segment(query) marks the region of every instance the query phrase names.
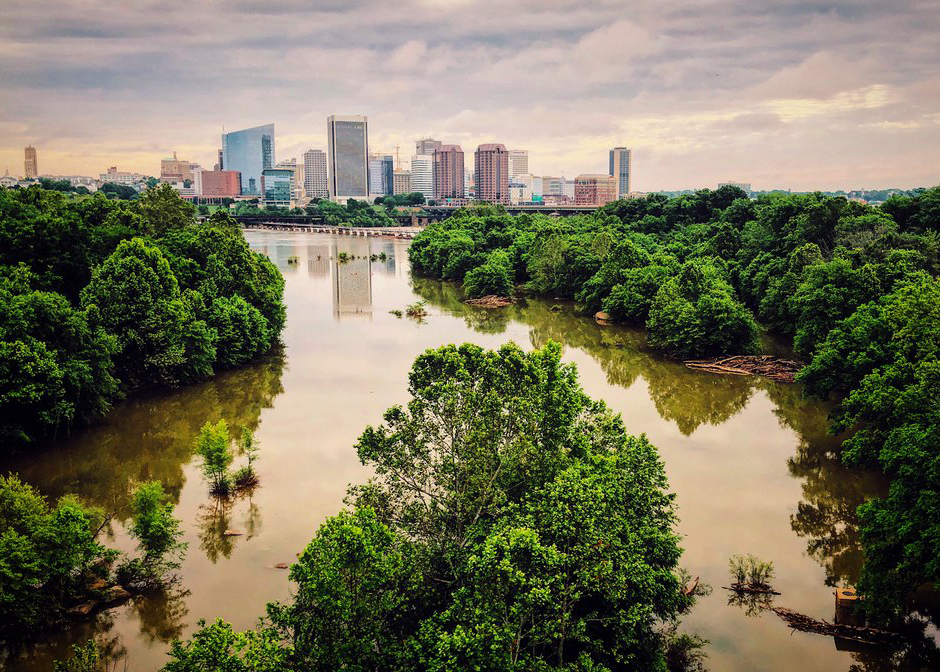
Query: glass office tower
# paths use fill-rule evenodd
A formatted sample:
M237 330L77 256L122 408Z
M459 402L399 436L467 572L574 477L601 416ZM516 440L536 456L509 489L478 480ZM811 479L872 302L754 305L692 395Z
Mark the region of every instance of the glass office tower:
M295 171L287 168L267 168L262 173L262 196L265 207L275 206L280 207L292 207L292 196L295 186Z
M368 121L366 116L352 116L330 115L328 119L328 146L329 192L332 200L344 202L350 198L366 199L369 194L368 145Z
M263 171L275 165L274 123L260 126L223 134L222 141L223 164L226 170L237 171L241 173L241 195L262 195L261 179Z

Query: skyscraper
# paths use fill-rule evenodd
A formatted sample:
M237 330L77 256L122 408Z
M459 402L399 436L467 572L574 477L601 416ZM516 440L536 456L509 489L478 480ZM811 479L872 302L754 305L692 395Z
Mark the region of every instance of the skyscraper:
M509 171L510 178L514 178L529 173L528 164L528 150L513 149L508 151Z
M388 154L372 153L369 158L369 189L370 195L377 196L392 195L394 186L394 157Z
M480 145L475 152L475 179L476 199L482 201L505 204L510 203L509 192L508 152L503 144L490 143Z
M274 123L222 134L222 165L225 170L240 172L241 190L242 195L261 195L261 176L263 171L275 165L275 150Z
M424 138L416 141L416 155L424 155L433 156L435 150L441 148L443 142L430 138Z
M25 149L25 159L24 163L25 179L38 179L38 172L37 153L35 148L31 146L27 146Z
M632 158L630 149L622 147L618 147L611 150L609 154L609 175L615 177L616 191L615 199L627 198L631 190L631 162Z
M294 203L292 199L294 194L295 182L295 171L288 167L264 168L261 176L262 200L265 207L291 207Z
M433 174L433 156L429 155L415 155L411 157L411 188L412 192L418 192L423 194L426 199L434 199Z
M351 115L330 115L327 120L328 150L328 185L330 198L335 201L344 202L350 198L366 199L369 194L368 165L368 120L367 116Z
M462 148L458 145L443 145L433 153L434 187L434 198L438 200L458 198L464 198L465 194L464 187L464 154Z
M329 197L328 183L327 162L326 154L323 150L315 149L311 149L303 154L304 174L304 187L307 198L319 198L324 199Z

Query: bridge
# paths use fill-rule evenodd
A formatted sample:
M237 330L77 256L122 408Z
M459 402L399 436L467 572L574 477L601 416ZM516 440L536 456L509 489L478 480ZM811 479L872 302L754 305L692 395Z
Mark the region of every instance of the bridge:
M359 227L331 226L314 223L284 222L275 221L254 221L250 222L243 222L243 229L256 229L314 233L328 233L338 235L373 237L391 237L401 239L412 239L423 229L419 227Z

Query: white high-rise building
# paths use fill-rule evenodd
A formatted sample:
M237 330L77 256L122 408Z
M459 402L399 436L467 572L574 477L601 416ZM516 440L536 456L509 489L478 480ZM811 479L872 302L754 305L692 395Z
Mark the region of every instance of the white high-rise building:
M325 199L329 197L327 170L327 157L324 151L317 149L310 149L303 154L304 176L304 188L306 197L310 199L315 198Z
M529 173L528 162L528 150L513 149L508 151L509 167L509 175L511 179Z
M427 200L433 199L433 156L429 155L413 155L411 159L411 186L412 192L419 192L423 194Z
M630 149L623 147L617 147L609 151L609 175L615 177L616 189L616 199L628 198L631 190L632 168L632 153Z

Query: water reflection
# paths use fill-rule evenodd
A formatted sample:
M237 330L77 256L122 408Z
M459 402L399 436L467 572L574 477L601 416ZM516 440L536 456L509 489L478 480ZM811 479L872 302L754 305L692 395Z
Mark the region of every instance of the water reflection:
M261 531L261 514L260 509L253 500L254 489L227 496L210 496L205 503L200 506L197 515L197 525L200 548L214 565L221 558L230 558L238 541L251 539Z
M53 499L68 493L79 493L85 503L116 513L115 520L124 521L129 513L128 494L137 482L159 479L176 502L184 482L183 468L192 458L194 440L202 424L225 419L233 436L241 436L242 428L257 429L262 409L271 407L275 397L282 392L281 379L285 360L282 352L275 352L263 360L231 371L222 372L209 381L177 390L139 395L117 406L102 425L76 434L47 449L6 459L0 465L0 472L17 472L24 481L40 486L44 494Z
M502 333L511 321L519 321L528 326L531 345L539 348L550 340L585 351L597 361L606 375L609 384L628 388L640 379L645 381L650 395L661 418L674 423L683 435L690 435L703 424L716 425L722 424L742 410L761 381L754 377L706 375L690 371L680 363L653 355L648 349L643 331L618 325L600 327L590 320L576 314L569 304L551 304L542 300L522 300L510 307L495 310L469 306L462 301L464 297L456 285L416 278L412 280L413 289L430 303L464 319L468 327L480 333Z

